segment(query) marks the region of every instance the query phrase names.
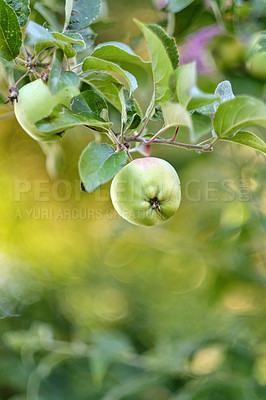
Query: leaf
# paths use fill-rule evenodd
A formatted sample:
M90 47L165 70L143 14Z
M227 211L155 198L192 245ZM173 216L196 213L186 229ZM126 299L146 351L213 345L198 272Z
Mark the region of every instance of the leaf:
M120 112L122 112L122 105L120 96L120 92L123 87L121 83L115 78L111 75L103 72L93 72L95 71L80 76L81 80L87 83L97 90L98 92Z
M73 6L73 0L65 0L65 21L63 30L64 32L67 28L69 24L71 16L71 14Z
M136 129L139 125L142 119L142 112L138 104L132 95L131 97L128 91L124 89L123 91L125 103L126 111L126 116L125 127L124 131L132 129Z
M70 71L62 71L61 67L62 67L63 60L64 56L62 50L58 49L54 55L54 59L49 76L49 78L48 82L49 88L52 94L55 94L60 91L67 87L74 87L78 86L79 82L79 78L78 77L74 72Z
M89 27L88 27L83 30L79 31L79 33L74 33L69 32L64 34L68 36L73 35L80 35L82 39L85 44L85 50L77 45L75 43L74 45L74 49L78 52L82 52L81 56L80 54L81 60L79 61L83 61L89 54L87 54L89 49L90 53L91 52L90 48L93 44L96 36L96 33Z
M50 90L52 94L54 94L58 91L58 87L60 79L62 63L63 63L64 55L62 50L59 49L55 51L54 59L49 75L48 85Z
M266 105L261 101L255 98L247 96L240 96L233 99L220 104L215 114L213 124L214 130L217 136L220 137L226 136L229 137L242 128L253 125L258 125L266 127Z
M206 115L204 115L196 112L192 114L193 132L194 132L193 137L193 143L201 137L207 134L212 131L212 122L210 117Z
M259 34L255 41L255 42L252 46L248 55L248 59L252 58L255 55L266 50L266 31L263 31L259 33Z
M79 79L77 75L72 71L61 71L60 78L58 85L58 91L60 91L67 87L77 87L79 84Z
M85 28L89 26L98 16L100 12L101 6L101 0L74 0L73 5L69 22L67 29L77 31ZM69 14L69 8L68 11Z
M86 90L78 95L78 96L73 99L71 106L71 110L75 113L81 114L83 113L88 114L90 115L92 119L99 119L99 120L104 122L105 121L101 118L101 114L104 109L108 110L107 109L107 105L106 102L102 96L92 90Z
M38 11L49 25L56 31L61 29L61 27L58 21L57 20L55 12L51 10L52 9L48 7L40 2L36 2L33 6L36 11Z
M16 15L14 11L4 0L0 0L0 57L1 57L8 61L12 61L19 54L22 43L22 34L20 31L20 26Z
M164 116L165 126L171 127L173 126L177 127L180 126L184 126L188 128L190 133L190 136L192 140L194 139L193 128L192 120L190 115L183 106L177 103L172 103L166 102L161 105L162 111Z
M262 152L262 153L266 154L266 144L263 140L253 133L245 131L238 131L233 137L229 137L225 136L221 138L223 140L232 142L244 145L252 148Z
M112 62L118 65L123 69L131 73L138 79L140 83L147 79L147 74L151 72L151 62L144 62L139 56L135 55L133 51L127 46L122 43L116 42L107 42L97 46L91 55L97 58Z
M197 76L196 63L192 62L181 66L175 71L176 85L176 91L177 97L180 103L189 110L194 110L212 103L219 98L219 96L205 93L200 90L197 86Z
M5 0L6 3L12 8L16 15L20 26L21 28L25 26L27 22L30 15L30 6L29 8L30 3L29 0Z
M38 129L42 132L47 133L55 133L60 132L72 128L76 126L82 125L99 130L106 130L111 127L111 123L106 122L102 119L98 118L92 119L90 113L75 113L66 107L59 104L53 110L51 114L47 117L39 121L35 124Z
M156 106L154 109L154 111L150 119L150 120L155 121L160 121L164 120L163 114L162 111L161 106Z
M189 5L195 1L196 0L169 0L167 7L167 10L172 13L176 13L181 11Z
M214 108L215 112L216 112L220 104L226 101L228 101L236 97L234 95L233 93L231 83L228 80L224 81L219 84L218 85L214 93L220 97L220 100L214 103Z
M52 32L52 34L56 39L61 41L64 42L74 44L78 44L84 47L85 47L85 43L82 37L79 33L65 33L65 34L58 32Z
M153 32L145 25L135 20L136 23L142 31L145 37L148 46L152 64L153 78L154 82L155 96L155 104L168 101L171 99L170 78L173 72L172 64L164 45L157 35Z
M81 180L87 192L91 193L98 188L98 187L112 179L114 175L120 171L127 162L127 155L125 150L118 153L116 153L111 145L107 144L99 144L95 142L91 142L87 147L82 153L79 162L79 172Z
M213 114L215 113L214 104L210 104L210 105L203 106L199 108L195 109L195 111L199 113L208 115L209 114Z
M59 40L54 37L48 30L32 21L30 21L27 27L25 43L30 46L35 46L35 50L38 55L43 49L52 46L56 46L61 49L62 49L66 56L69 58L75 57L76 53L72 46L68 41L64 40Z
M168 36L161 26L154 24L150 24L146 26L160 39L163 44L171 62L173 69L174 69L178 68L179 62L179 55L176 43L174 39L174 38Z
M92 70L98 71L96 70L108 71L116 73L123 77L124 79L127 83L131 92L133 92L138 86L136 79L133 75L128 72L124 70L118 65L111 62L107 61L94 57L90 56L85 59L82 65L82 69L84 73L85 72Z

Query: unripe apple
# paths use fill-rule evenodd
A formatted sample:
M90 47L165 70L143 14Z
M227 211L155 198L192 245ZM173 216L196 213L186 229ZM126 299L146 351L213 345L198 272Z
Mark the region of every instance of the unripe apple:
M248 61L247 66L248 69L250 74L256 78L257 78L265 82L266 80L266 51L264 51L256 54Z
M149 226L161 223L173 216L179 207L181 199L181 191L179 178L174 168L167 161L157 158L150 157L146 158L140 158L133 161L124 167L114 178L111 185L111 196L112 202L118 214L131 223L138 225L144 225Z
M48 85L40 79L38 79L24 86L19 90L18 101L14 103L14 110L16 118L23 129L33 138L38 141L54 141L60 138L58 134L53 132L52 134L41 132L35 125L36 122L48 116L56 105L61 104L69 107L73 97L79 95L79 89L76 87L67 87L53 95L49 89Z

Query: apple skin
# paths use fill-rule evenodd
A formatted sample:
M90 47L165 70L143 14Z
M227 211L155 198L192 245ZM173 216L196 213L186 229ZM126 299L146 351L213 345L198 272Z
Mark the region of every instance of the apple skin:
M43 141L48 142L57 140L61 137L56 133L50 133L41 132L34 124L38 121L48 116L56 105L61 104L69 107L71 102L72 98L80 93L78 87L68 87L59 92L54 95L50 92L48 85L40 79L38 79L24 86L19 90L18 101L14 103L14 110L17 120L23 129L33 138L38 141Z
M114 178L111 185L111 197L114 207L120 216L133 224L138 225L151 226L163 222L173 216L179 207L181 199L181 192L180 181L176 171L168 162L162 159L152 157L136 159L124 167Z

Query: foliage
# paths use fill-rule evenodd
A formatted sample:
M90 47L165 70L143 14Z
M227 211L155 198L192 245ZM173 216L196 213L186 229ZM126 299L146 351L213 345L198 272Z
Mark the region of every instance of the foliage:
M74 399L133 400L265 400L265 256L264 252L265 216L265 125L265 65L254 69L254 58L264 54L266 10L263 1L205 1L197 0L154 2L159 10L150 21L150 5L144 1L124 2L130 11L140 10L134 28L130 18L122 17L111 31L108 27L112 22L104 13L105 1L100 11L100 1L32 2L30 17L28 1L0 1L1 110L1 192L0 205L1 219L0 238L2 245L0 296L1 327L0 400ZM182 205L177 218L163 226L149 230L130 226L117 218L110 207L108 182L135 155L148 155L152 146L153 154L166 159L180 172L183 194ZM68 135L54 143L39 143L41 147L14 126L11 104L4 104L8 96L15 101L8 89L21 86L42 76L48 78L47 86L54 94L66 87L79 85L81 94L74 98L69 108L59 105L36 125L43 134L72 128ZM109 13L119 19L116 7L124 13L122 2L108 0ZM43 153L47 156L47 172L54 178L43 192L41 186L48 178L44 170ZM14 185L30 185L20 191L24 201L14 201ZM40 179L39 193L34 186L36 179ZM72 193L68 196L70 181Z

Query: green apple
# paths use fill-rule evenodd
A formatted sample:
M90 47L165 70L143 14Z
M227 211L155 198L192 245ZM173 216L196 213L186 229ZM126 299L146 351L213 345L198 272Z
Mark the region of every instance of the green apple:
M146 158L140 158L133 161L124 167L114 178L111 185L111 197L114 207L120 216L133 224L151 226L165 221L174 215L179 207L181 199L181 194L180 181L176 171L169 163L162 159L151 157Z
M238 68L243 62L244 56L244 52L243 47L240 41L236 38L232 36L228 35L221 35L214 38L209 44L212 56L218 68L222 70L230 70Z
M266 82L266 51L263 51L256 54L248 61L247 66L248 69L250 74L256 78L257 78L265 82Z
M38 141L54 141L60 138L58 134L53 132L52 134L41 132L35 125L36 122L48 116L56 105L61 104L69 106L73 97L79 95L79 89L76 87L66 87L54 95L50 92L48 85L40 79L38 79L24 86L19 90L18 101L14 103L14 110L17 120L23 129L33 138Z

